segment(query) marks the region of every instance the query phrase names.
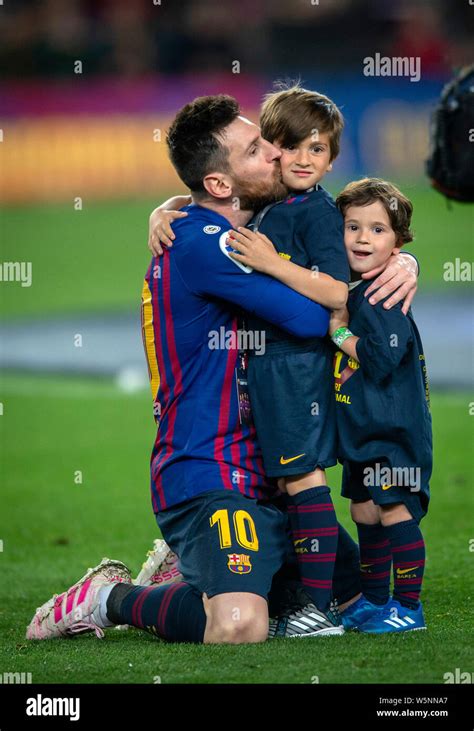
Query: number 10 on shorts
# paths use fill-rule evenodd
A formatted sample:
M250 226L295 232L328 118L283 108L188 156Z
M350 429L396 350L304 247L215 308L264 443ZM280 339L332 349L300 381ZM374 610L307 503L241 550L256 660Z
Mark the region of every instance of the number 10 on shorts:
M258 551L259 545L254 521L250 514L244 510L237 510L232 513L234 531L237 543L244 548L249 550ZM229 548L232 544L229 510L225 509L221 509L214 512L210 519L210 527L217 525L219 533L220 548Z

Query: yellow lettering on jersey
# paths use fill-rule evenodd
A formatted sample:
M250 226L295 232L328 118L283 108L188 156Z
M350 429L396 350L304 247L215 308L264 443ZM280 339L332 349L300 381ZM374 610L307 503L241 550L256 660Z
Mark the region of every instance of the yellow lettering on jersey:
M342 351L337 351L336 355L335 356L334 377L336 378L340 378L342 374L339 370L341 362L343 355L344 355Z

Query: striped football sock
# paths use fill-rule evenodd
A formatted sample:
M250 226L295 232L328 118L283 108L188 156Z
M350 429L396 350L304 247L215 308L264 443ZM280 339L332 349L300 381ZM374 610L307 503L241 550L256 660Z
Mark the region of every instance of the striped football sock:
M311 598L314 604L323 611L328 608L332 597L332 583L338 538L338 526L333 504L330 495L330 488L325 486L308 489L290 497L288 503L288 512L292 537L297 557L301 580L306 592Z
M144 587L121 583L114 586L107 601L107 617L115 624L127 624L140 628L169 641L176 642L190 642L199 643L203 641L206 622L206 617L202 600L202 595L185 582L181 582L166 586L153 586Z
M390 542L393 556L394 588L393 597L404 606L412 608L417 608L419 604L419 596L421 591L425 562L425 543L419 525L414 519L413 519L385 527L386 534Z
M388 601L390 594L390 586L392 555L390 542L381 523L371 525L356 523L360 550L360 575L362 591L365 597L374 604L383 605Z

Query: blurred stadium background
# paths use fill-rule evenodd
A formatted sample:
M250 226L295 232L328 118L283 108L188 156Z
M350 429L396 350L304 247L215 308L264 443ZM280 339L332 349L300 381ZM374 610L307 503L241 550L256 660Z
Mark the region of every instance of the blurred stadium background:
M181 105L199 95L224 92L237 96L246 115L257 121L260 101L275 79L300 79L303 85L326 93L341 106L346 122L341 155L325 184L334 195L346 181L367 174L390 178L413 200L415 241L410 247L422 265L414 312L424 340L433 393L437 455L433 487L438 489L437 515L454 522L463 553L458 570L461 586L464 574L461 564L468 559L469 511L455 511L452 497L462 495L462 508L471 506L472 432L470 412L473 356L471 282L445 280L445 262L472 262L473 222L471 206L447 202L431 189L423 171L429 145L429 117L443 86L455 71L472 60L473 9L468 2L361 0L221 0L95 0L19 0L0 5L1 129L2 261L31 263L31 287L16 281L0 281L3 322L0 327L3 479L0 530L0 561L4 567L0 621L6 640L18 639L36 604L103 554L113 554L137 568L156 531L148 496L148 458L155 432L140 336L139 303L143 275L148 264L147 233L149 211L172 193L183 190L166 157L165 128ZM365 76L362 59L375 54L421 58L421 79ZM38 666L38 681L62 677L77 681L77 670L65 660L54 673L41 667L40 654L16 661L6 648L10 664L23 670ZM18 585L18 575L34 551L38 557L34 586L35 598ZM444 526L434 521L426 528L434 543L442 535L446 558L453 549ZM424 665L409 671L423 681L436 665L430 648ZM23 612L19 625L12 629L11 602ZM434 565L431 576L444 582L442 564ZM98 679L90 667L82 682ZM350 667L341 677L350 683Z

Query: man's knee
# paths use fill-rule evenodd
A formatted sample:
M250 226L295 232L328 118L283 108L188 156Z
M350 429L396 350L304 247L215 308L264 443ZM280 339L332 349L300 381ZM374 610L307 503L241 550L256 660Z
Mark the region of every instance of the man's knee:
M268 631L268 621L267 617L262 618L260 613L250 613L246 612L244 616L234 620L226 620L218 622L213 628L215 635L220 638L220 642L232 644L255 643L262 642L267 639Z
M208 619L204 641L211 643L225 643L232 644L255 643L266 641L268 634L268 613L267 602L261 597L256 597L257 601L253 600L253 595L249 595L249 601L236 603L226 601L212 608L212 599L209 603Z

